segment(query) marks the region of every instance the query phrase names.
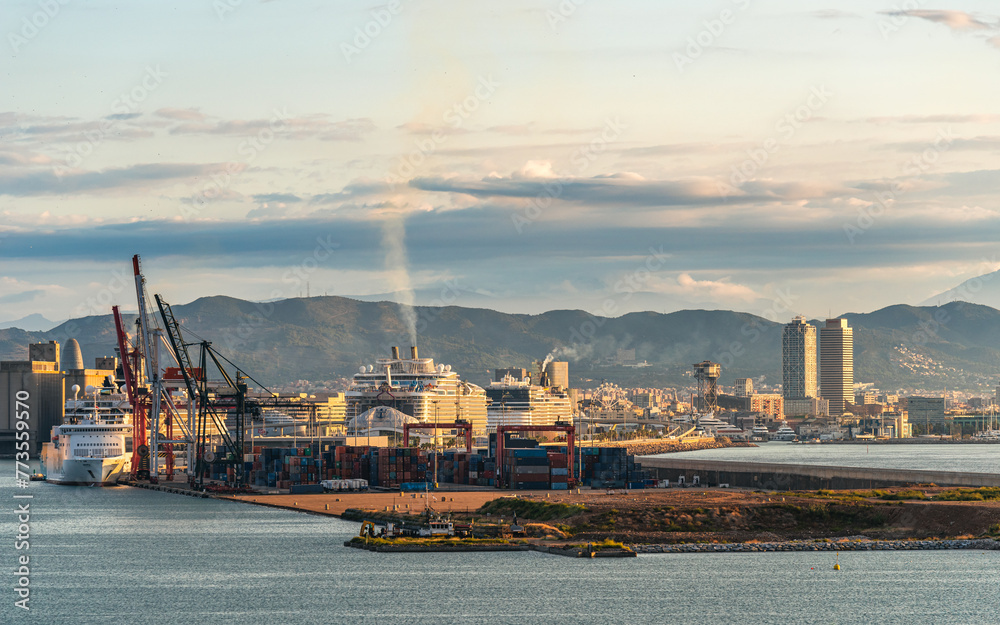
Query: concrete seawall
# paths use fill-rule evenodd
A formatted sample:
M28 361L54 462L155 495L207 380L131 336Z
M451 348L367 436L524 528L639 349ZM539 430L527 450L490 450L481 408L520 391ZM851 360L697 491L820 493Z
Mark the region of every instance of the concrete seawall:
M877 488L933 483L940 486L969 487L1000 487L1000 474L921 470L908 470L749 462L642 457L640 461L644 469L655 470L659 479L668 479L675 484L681 476L689 486L697 475L702 485L727 484L731 486L776 490L858 489Z

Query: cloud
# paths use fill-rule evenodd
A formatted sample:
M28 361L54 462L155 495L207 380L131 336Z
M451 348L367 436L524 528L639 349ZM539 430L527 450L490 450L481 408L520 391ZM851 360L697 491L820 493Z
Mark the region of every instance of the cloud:
M46 291L39 289L35 289L6 295L0 297L0 304L10 304L23 303L34 300L44 295Z
M294 194L284 193L272 193L268 194L256 194L252 196L253 200L262 203L278 202L279 203L295 203L303 201L302 198Z
M932 123L936 124L947 123L964 123L987 124L1000 122L1000 115L996 114L938 114L934 115L913 115L869 117L859 121L878 124L893 123L906 123L911 124Z
M328 204L350 200L354 198L367 196L388 194L393 192L393 186L387 182L383 180L368 178L360 178L350 182L339 193L325 193L313 195L310 199L310 203L315 204Z
M493 126L487 129L491 132L507 135L520 136L534 134L536 130L534 122L528 122L530 123L511 125L503 125Z
M153 113L156 115L168 119L190 121L200 121L206 119L206 115L202 113L196 108L189 108L185 109L177 108L160 108Z
M1000 150L1000 136L978 136L967 138L955 138L948 142L948 150L974 150L993 151ZM928 147L927 141L914 141L908 142L886 143L883 147L895 149L906 152L921 152Z
M914 17L945 25L951 29L957 31L984 29L990 29L992 25L974 17L970 14L962 11L948 10L914 10L904 10L884 11L883 14L901 17Z
M455 135L469 133L468 129L445 125L434 125L421 122L407 122L396 127L396 128L415 135L431 135L435 134L442 135Z
M494 174L478 180L456 177L424 177L411 180L410 186L424 191L466 194L478 198L544 198L548 201L553 198L566 202L577 202L595 206L611 205L644 207L699 206L719 204L723 202L718 181L710 178L693 178L678 180L647 180L637 174L624 172L587 178L553 177L551 167L546 168L543 161L532 162L508 178ZM792 183L774 183L753 181L738 188L732 187L726 189L730 200L768 202L828 195L831 190L823 187Z
M817 10L810 13L811 16L822 19L862 18L861 14L835 9L824 9L822 10Z
M270 132L277 136L290 139L315 139L331 141L359 141L367 134L377 129L374 123L370 118L354 118L338 121L331 121L324 115L312 115L295 117L284 115L280 117L276 115L270 119L232 120L197 120L179 124L170 128L168 132L174 135L218 135L251 136L261 132Z
M90 193L118 189L146 187L153 183L204 176L226 169L224 164L152 163L120 168L114 168L101 171L74 171L59 175L49 170L16 175L0 173L0 195L23 196L82 193Z
M129 120L141 117L142 113L121 113L117 114L106 115L105 119L118 121L125 120Z
M47 165L52 163L52 159L46 155L34 153L16 146L10 146L11 149L0 152L0 165L17 166Z
M736 300L746 302L754 301L760 297L756 292L745 286L728 282L729 278L724 278L718 281L706 280L697 280L687 273L682 273L677 277L678 293L689 297L701 299L706 298L713 300Z

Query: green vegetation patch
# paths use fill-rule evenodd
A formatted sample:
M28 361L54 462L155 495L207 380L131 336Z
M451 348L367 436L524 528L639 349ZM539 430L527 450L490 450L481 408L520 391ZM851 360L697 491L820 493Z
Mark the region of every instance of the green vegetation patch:
M844 502L860 502L867 499L878 499L886 501L926 500L928 496L922 491L910 489L897 492L882 490L842 491L834 491L821 489L813 493L804 493L794 492L782 493L790 496L825 499Z
M965 489L961 488L944 491L935 496L933 500L942 501L991 501L1000 499L1000 488L992 487L984 487L976 489Z
M520 518L542 521L568 518L588 511L585 506L510 498L499 498L483 505L480 509L480 513L489 513L495 515L511 515L515 514Z

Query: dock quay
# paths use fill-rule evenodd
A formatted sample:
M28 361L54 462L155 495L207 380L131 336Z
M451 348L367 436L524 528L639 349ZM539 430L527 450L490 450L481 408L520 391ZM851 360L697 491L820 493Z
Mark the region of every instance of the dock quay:
M922 484L956 487L1000 487L1000 474L871 468L691 459L647 456L641 458L643 467L655 472L659 480L669 480L676 485L682 476L686 485L697 484L714 486L725 484L730 486L768 490L817 490L821 489L840 490L895 487Z
M920 540L860 540L838 541L797 541L758 543L722 543L663 544L659 545L646 544L632 545L632 549L641 554L676 553L756 553L760 552L857 551L916 550L944 550L955 549L1000 550L1000 540L988 538L984 539Z
M633 549L618 548L614 549L589 549L585 546L548 545L531 542L451 544L435 544L403 543L387 544L383 542L368 544L358 540L345 541L344 546L380 553L420 553L443 552L447 553L470 552L521 552L532 551L550 555L555 555L574 558L608 558L637 557L637 552Z

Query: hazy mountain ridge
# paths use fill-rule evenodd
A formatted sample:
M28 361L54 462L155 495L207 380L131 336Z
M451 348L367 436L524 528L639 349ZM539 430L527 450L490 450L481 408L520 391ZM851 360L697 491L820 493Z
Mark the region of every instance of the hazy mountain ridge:
M581 310L555 310L537 315L507 314L487 309L420 306L416 307L420 354L453 366L469 380L481 384L490 380L489 370L504 366L525 366L557 349L556 358L570 360L573 383L592 386L605 379L621 384L658 386L690 383L691 364L708 358L723 364L722 384L731 384L736 377L764 378L770 385L781 381L781 324L747 313L716 310L687 310L664 314L652 312L630 313L617 318L596 317ZM276 302L257 303L216 295L173 307L189 344L205 339L262 382L272 384L299 380L329 380L352 375L359 366L388 355L392 344L408 351L409 335L396 303L359 301L335 296L289 299ZM855 330L855 380L873 382L886 391L901 387L950 388L989 386L1000 365L1000 310L974 304L952 302L940 307L891 306L871 313L844 315ZM0 360L24 359L29 342L78 338L87 364L96 356L113 354L116 339L110 314L67 321L48 332L27 332L15 329L0 330ZM653 367L632 368L613 363L619 349L634 349L636 361L648 361ZM125 315L130 330L135 316Z

